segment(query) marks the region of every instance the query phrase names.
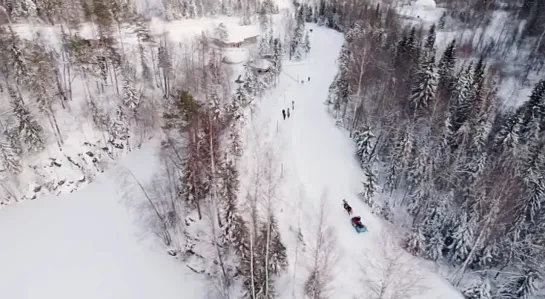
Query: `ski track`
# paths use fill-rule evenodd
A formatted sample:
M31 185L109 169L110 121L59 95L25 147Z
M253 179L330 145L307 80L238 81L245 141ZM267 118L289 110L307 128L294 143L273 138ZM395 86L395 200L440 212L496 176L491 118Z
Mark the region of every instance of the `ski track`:
M365 269L365 260L371 257L379 263L385 256L384 240L395 238L385 229L389 226L384 220L374 216L358 196L364 175L353 154L355 148L346 131L335 126L335 121L328 113L324 103L327 98L329 87L337 71L336 59L344 40L342 35L332 30L307 24L312 29L310 61L285 67L278 86L269 98L262 99L253 120L256 124L251 130L260 131L260 137L253 140L255 144L248 144L248 151L254 151L253 162L260 163L257 152L263 152L263 146L273 146L278 165L282 170L282 180L278 207L280 227L283 238L287 245L290 262L290 272L278 282L284 298L300 298L302 294L295 294L295 288L300 291L308 272L305 266L309 260L309 252L314 242L316 232L315 225L319 210L321 196L327 196L325 226L331 226L336 234L339 258L333 270L331 289L335 298L354 298L367 292L363 280L366 275L382 275L382 273L373 273L373 269ZM461 298L458 292L446 281L421 266L417 273L425 283L425 289L411 298ZM369 232L358 234L350 224L350 218L341 206L343 197L354 208L354 215L362 216L362 222L368 227ZM298 223L300 221L305 245L300 245L297 263L294 268ZM291 117L283 121L281 110L290 107ZM292 78L304 79L304 84L296 83ZM295 109L291 111L291 100L295 101ZM299 199L303 208L300 212ZM312 81L307 82L308 75ZM405 253L407 259L410 253Z

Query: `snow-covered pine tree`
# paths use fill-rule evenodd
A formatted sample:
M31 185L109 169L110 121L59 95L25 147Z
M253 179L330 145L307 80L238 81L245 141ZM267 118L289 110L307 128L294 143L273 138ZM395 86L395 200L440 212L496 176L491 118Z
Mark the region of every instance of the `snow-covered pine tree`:
M354 134L353 138L356 143L356 154L361 165L363 168L370 160L370 156L373 150L373 140L375 136L367 125Z
M399 130L393 138L393 147L390 157L390 166L387 172L387 179L386 183L387 189L391 192L399 187L399 185L405 177L411 160L413 156L413 152L415 147L414 141L414 135L411 128L404 130Z
M123 106L132 114L135 113L136 110L140 104L140 99L135 88L134 87L132 82L129 76L124 76L123 81L122 89L123 93L122 102Z
M434 49L435 42L436 38L436 27L434 23L429 29L427 37L425 41L424 48L427 52L435 52Z
M425 249L425 239L422 228L418 225L412 228L412 231L408 237L405 241L405 249L410 253L415 256L420 256L424 253Z
M365 203L372 209L376 209L376 204L373 198L376 195L378 187L377 177L370 165L366 165L364 170L366 178L362 183L363 190L359 194L362 198Z
M230 17L234 15L234 11L233 4L231 0L226 0L221 2L221 10L222 14Z
M110 139L111 142L122 141L126 141L130 137L129 132L129 126L127 117L122 106L118 106L115 112L115 116L110 118L111 121L109 129Z
M474 233L473 228L474 230L475 225L472 221L471 216L464 210L458 213L459 216L455 228L453 236L452 234L453 242L450 247L451 257L451 262L458 264L460 264L464 262L468 256L471 250L475 240Z
M425 204L429 197L429 184L420 184L410 190L409 196L409 202L407 206L409 213L415 218L415 222L419 222L419 220L422 214L426 209Z
M273 59L272 59L274 66L274 71L276 76L277 76L281 73L282 69L283 54L283 50L281 42L279 38L274 38L273 43Z
M228 107L228 112L236 121L241 122L245 122L244 111L244 107L248 104L250 100L250 96L248 94L246 89L239 85L233 97L231 102Z
M526 187L524 198L520 199L518 206L520 214L519 217L535 225L538 218L538 214L545 205L545 177L542 175L545 168L545 158L543 152L543 143L537 139L527 145L527 154L522 164L520 172L523 177L523 181ZM539 130L538 126L533 130Z
M20 150L16 146L9 136L10 134L7 132L3 132L0 136L0 159L1 165L0 172L6 171L12 174L17 175L22 171L22 167L20 159Z
M516 158L518 149L519 151L520 128L521 116L511 111L507 116L501 126L500 130L496 134L494 138L494 142L497 150L505 155L513 154Z
M304 40L303 43L303 48L305 55L308 55L309 51L310 53L311 46L310 39L308 31L305 34Z
M214 30L214 37L219 40L226 43L229 37L228 32L226 25L222 22L218 24L218 25Z
M238 238L240 237L239 230L243 229L244 224L238 210L237 203L237 197L240 184L236 167L232 161L229 160L224 163L221 168L219 189L218 192L220 196L219 197L223 213L222 218L223 218L222 237L223 242L233 246L235 249L242 244L242 239Z
M290 45L290 60L292 57L296 60L300 60L304 51L303 47L304 39L305 28L304 15L304 10L301 5L297 11L296 20L296 24Z
M9 65L9 69L14 77L16 82L19 86L23 86L28 83L30 70L29 63L27 59L28 54L26 52L29 50L25 46L23 41L14 31L11 26L9 28L10 36L8 40L8 52L11 58L11 60L7 62ZM32 0L27 2L32 3Z
M343 105L346 106L348 102L351 92L348 77L349 66L351 59L352 55L349 46L348 42L345 42L341 48L339 56L337 60L338 66L338 71L336 76L330 87L329 103L333 104L333 109L338 113Z
M436 67L435 68L434 50L431 49L429 54L423 58L423 60L420 64L415 83L411 91L410 103L416 113L425 109L429 109L432 106L435 99L438 82Z
M517 114L522 115L521 120L521 134L525 143L528 139L527 136L531 130L530 126L539 124L541 127L545 122L545 80L540 80L535 86L527 102L517 110ZM542 129L539 131L543 131L543 127Z
M11 107L14 115L18 121L18 127L16 128L18 135L28 151L33 152L38 152L44 149L44 130L40 124L31 113L29 108L15 92L12 88L8 87L11 98Z
M288 266L287 253L286 247L282 242L276 218L271 213L268 217L267 222L262 224L260 236L260 239L265 242L264 246L260 249L264 250L261 254L263 257L263 262L267 262L267 270L270 275L278 276L286 270Z
M216 122L221 124L223 121L224 113L220 98L216 90L212 90L210 96L208 106L209 109L212 114L212 119Z
M543 278L540 273L532 269L525 267L516 274L514 273L509 276L504 284L499 287L499 292L496 296L500 298L532 299L537 294L538 290L537 285Z
M393 214L392 216L392 211L391 209L388 201L384 201L384 202L381 208L380 213L384 218L385 220L390 221L391 221Z
M492 299L490 284L489 280L486 278L484 278L467 289L463 291L463 295L465 299Z
M471 84L473 80L473 69L471 65L461 72L456 85L455 89L453 93L452 102L450 123L448 124L450 132L456 133L468 118L473 108L470 97L471 93Z
M257 86L257 79L255 73L249 68L251 67L246 66L245 68L245 72L244 81L242 85L246 94L248 95L248 99L247 99L246 103L249 103L251 101L252 97L256 95L257 93L261 91L262 90L258 90Z
M262 4L262 6L265 10L265 13L268 14L275 14L276 12L275 5L272 0L264 0Z
M425 205L427 206L426 212L423 218L422 226L424 235L426 242L426 257L435 261L442 257L442 253L444 248L444 238L443 233L444 227L444 223L448 218L447 204L452 200L447 197L453 195L450 193L445 196L441 196L436 193L430 197L431 201Z
M267 34L262 34L260 38L258 49L259 49L259 56L261 57L265 57L266 55L270 55L272 51L271 50L269 42L269 39Z
M439 62L438 69L438 88L441 93L447 94L453 91L456 81L455 73L456 59L456 40L452 40L451 42L444 52Z

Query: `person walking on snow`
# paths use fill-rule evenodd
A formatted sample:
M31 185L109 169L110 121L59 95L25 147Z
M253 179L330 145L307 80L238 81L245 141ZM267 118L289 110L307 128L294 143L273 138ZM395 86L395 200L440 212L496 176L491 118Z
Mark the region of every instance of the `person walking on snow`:
M292 110L294 110L294 101L292 101Z
M282 110L283 118L285 121L286 117L286 112L283 108Z
M290 115L290 110L291 109L287 108L287 116L289 119Z
M308 78L308 82L310 82L310 75Z

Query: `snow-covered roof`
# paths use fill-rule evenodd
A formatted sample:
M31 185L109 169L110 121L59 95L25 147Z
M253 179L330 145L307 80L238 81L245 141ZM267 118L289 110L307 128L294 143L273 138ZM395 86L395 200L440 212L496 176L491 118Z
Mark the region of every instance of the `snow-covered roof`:
M254 25L245 26L241 26L237 24L229 23L224 23L227 29L228 37L224 42L229 43L241 42L248 38L253 37L261 35L260 34L258 26Z
M251 67L262 69L266 69L272 66L272 64L269 60L265 59L257 59L257 60L249 64L250 68Z
M223 51L223 62L231 64L235 64L242 63L248 60L249 53L245 50L247 49L240 48L240 49L227 49Z
M429 8L436 8L436 2L433 0L416 0L413 4L413 6L417 6Z

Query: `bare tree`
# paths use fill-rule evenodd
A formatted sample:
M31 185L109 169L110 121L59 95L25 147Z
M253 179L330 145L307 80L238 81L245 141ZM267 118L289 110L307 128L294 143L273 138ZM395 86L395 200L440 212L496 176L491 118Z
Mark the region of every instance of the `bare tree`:
M146 211L150 211L150 213L144 213L148 217L144 217L147 227L168 246L172 246L172 239L171 228L177 219L184 219L174 211L178 210L174 195L170 189L172 187L169 183L158 179L153 182L153 186L159 186L154 192L150 192L145 186L134 174L129 168L122 169L117 177L121 186L123 186L123 199L135 207L142 209ZM146 199L142 202L133 200L139 192ZM154 194L158 196L154 198Z
M366 253L365 261L361 266L363 280L368 289L365 296L360 299L396 299L409 298L414 295L422 293L425 289L421 275L416 270L418 266L415 258L406 252L392 240L384 237L390 235L390 233L380 233L379 244L376 245L383 250L382 254L373 254L373 256Z
M336 245L337 241L334 229L327 225L327 192L324 191L321 197L319 211L316 218L318 222L314 224L316 229L314 243L312 246L310 259L311 259L310 269L309 270L310 274L304 285L304 290L307 298L316 299L322 299L329 298L330 289L329 285L332 280L332 276L335 265L339 258L338 250Z

